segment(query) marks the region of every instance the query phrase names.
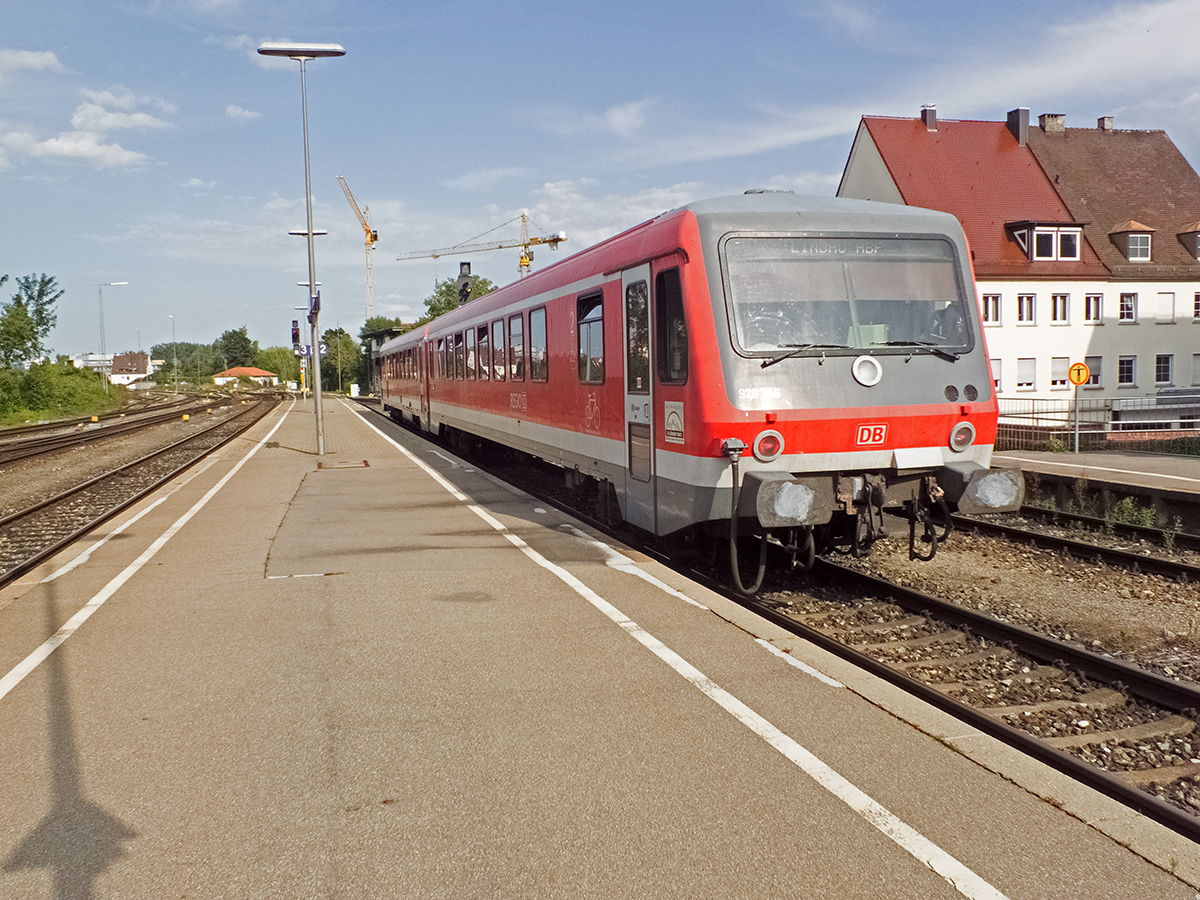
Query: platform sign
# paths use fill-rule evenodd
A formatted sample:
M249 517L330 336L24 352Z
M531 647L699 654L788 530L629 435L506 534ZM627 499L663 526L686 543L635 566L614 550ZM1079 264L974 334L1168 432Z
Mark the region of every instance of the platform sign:
M1077 362L1070 366L1068 372L1069 381L1075 387L1074 412L1074 453L1079 454L1079 410L1078 403L1079 387L1087 383L1090 378L1090 369L1085 363Z

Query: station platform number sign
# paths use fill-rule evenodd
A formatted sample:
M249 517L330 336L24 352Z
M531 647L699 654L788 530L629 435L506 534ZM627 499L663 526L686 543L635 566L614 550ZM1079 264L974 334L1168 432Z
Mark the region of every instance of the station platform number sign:
M1087 383L1090 377L1090 372L1089 368L1085 363L1077 362L1070 366L1068 372L1068 377L1071 384L1077 387Z

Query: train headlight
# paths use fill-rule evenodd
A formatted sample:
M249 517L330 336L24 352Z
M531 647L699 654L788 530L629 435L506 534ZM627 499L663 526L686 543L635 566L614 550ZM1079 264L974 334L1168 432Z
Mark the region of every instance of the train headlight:
M949 445L952 450L956 452L962 452L972 445L976 434L974 426L969 422L964 421L956 424L950 433L949 441Z
M771 430L766 430L758 434L753 443L753 453L756 459L762 462L771 462L780 456L784 447L783 437L778 432Z

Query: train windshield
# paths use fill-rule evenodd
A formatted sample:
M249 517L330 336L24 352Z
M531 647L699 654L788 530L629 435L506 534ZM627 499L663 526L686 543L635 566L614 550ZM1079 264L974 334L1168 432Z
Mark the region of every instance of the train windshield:
M948 240L936 238L891 239L874 237L731 237L724 242L725 273L736 340L743 352L800 355L852 350L860 352L920 348L953 358L972 346L971 327L954 251Z

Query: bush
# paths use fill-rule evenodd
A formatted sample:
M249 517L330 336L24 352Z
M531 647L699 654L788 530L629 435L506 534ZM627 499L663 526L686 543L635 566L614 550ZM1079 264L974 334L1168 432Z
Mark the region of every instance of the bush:
M68 362L48 362L35 365L27 372L0 370L0 423L17 424L30 419L52 419L105 412L123 405L127 392L123 386L113 385L107 393L100 376L92 371L76 368Z

